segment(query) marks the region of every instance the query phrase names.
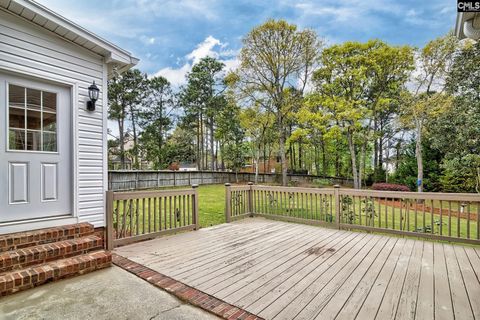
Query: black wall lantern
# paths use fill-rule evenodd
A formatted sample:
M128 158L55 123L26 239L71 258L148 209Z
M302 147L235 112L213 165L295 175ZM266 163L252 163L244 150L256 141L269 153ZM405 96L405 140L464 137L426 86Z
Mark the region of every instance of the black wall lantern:
M98 99L99 95L99 89L96 85L94 80L93 83L93 84L88 87L88 92L90 100L91 101L87 101L87 110L90 111L94 111L95 109L95 104Z

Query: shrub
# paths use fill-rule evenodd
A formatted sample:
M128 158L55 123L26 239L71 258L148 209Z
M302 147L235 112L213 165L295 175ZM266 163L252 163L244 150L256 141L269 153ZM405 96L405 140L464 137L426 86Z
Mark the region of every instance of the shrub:
M409 187L405 185L388 183L375 183L372 185L372 189L374 190L389 191L403 191L405 192L410 191Z

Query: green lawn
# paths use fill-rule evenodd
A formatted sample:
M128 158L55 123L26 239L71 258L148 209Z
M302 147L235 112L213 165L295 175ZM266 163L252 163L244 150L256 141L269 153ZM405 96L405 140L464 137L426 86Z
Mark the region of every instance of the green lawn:
M225 215L224 211L225 205L225 185L203 185L198 187L199 197L199 218L201 227L206 227L218 224L225 223Z

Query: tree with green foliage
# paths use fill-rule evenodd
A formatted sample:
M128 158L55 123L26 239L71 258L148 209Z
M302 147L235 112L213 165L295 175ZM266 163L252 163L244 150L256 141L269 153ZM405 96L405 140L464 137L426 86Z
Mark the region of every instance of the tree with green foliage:
M236 103L234 99L230 98L225 106L217 115L217 125L216 138L221 142L222 150L222 157L228 167L232 169L236 174L237 180L238 182L238 171L244 166L247 150L244 138L245 136L243 128L241 126L241 118L240 120L241 109Z
M254 158L255 172L255 183L258 183L259 167L260 160L262 149L267 143L268 137L274 123L274 119L272 114L266 110L265 110L258 104L251 107L248 107L242 110L239 117L240 123L250 143L250 150L253 160Z
M179 101L185 111L184 123L189 123L195 128L197 140L196 143L197 153L196 157L198 169L207 169L208 167L212 170L217 169L216 155L215 150L215 115L225 106L226 101L223 93L225 89L223 81L223 69L225 65L216 59L211 57L205 57L192 67L192 71L187 74L187 84L180 93ZM207 163L210 156L210 167Z
M143 129L142 134L140 139L142 148L145 152L147 160L152 161L154 169L164 169L171 163L166 157L167 152L165 146L167 135L173 124L173 113L176 108L174 96L170 83L166 78L159 76L148 79L147 86L147 94L140 117L139 121Z
M445 36L436 39L429 42L417 55L417 69L415 75L412 80L414 88L412 92L405 92L403 96L402 111L402 120L406 125L414 130L416 142L417 176L417 191L422 192L424 188L424 173L423 160L424 154L422 148L425 131L428 122L441 115L448 106L451 101L448 96L444 93L445 85L445 79L452 65L454 56L458 45L458 41L454 35L450 33Z
M139 169L140 165L139 158L139 146L138 142L139 134L139 126L141 107L147 94L147 75L141 72L137 69L131 69L122 74L122 79L125 84L124 90L127 97L126 106L128 109L128 114L133 136L133 148L128 151L132 154L133 160L133 168Z
M478 138L480 134L480 45L467 43L456 55L446 81L446 92L454 97L444 112L430 122L428 128L429 135L433 147L444 153L445 157L442 164L444 171L444 175L441 179L445 191L456 192L480 192L480 142Z
M270 20L252 30L244 37L240 57L241 64L234 77L234 83L241 93L242 98L259 101L270 111L275 115L276 124L279 135L278 144L282 167L282 184L287 185L287 173L288 165L286 155L286 144L287 136L285 119L289 112L289 105L285 95L288 88L297 88L299 83L302 94L308 82L309 77L317 60L321 45L315 32L311 30L298 30L297 26L290 24L283 20Z
M361 188L367 159L366 155L369 141L379 138L384 140L383 131L384 125L383 121L387 121L393 112L392 107L399 92L404 86L413 63L412 50L408 47L393 47L377 40L372 40L365 43L353 42L347 42L327 48L322 52L320 68L315 71L313 78L316 93L302 112L305 121L311 118L321 132L330 131L329 135L338 138L340 134L345 136L350 154L352 174L355 188ZM392 64L391 59L398 59L398 64Z
M398 166L393 174L389 178L389 182L407 185L411 191L415 190L417 187L417 169L416 146L416 139L411 139L406 145L398 159ZM424 190L432 192L442 191L442 185L440 180L442 175L442 168L441 164L444 154L438 150L432 147L431 139L423 139L422 144L423 142L422 150L424 150L423 164L425 169L424 174Z
M196 138L195 133L182 127L183 126L177 126L169 136L168 136L165 147L166 161L170 164L174 162L183 163L192 163L196 161L196 151L193 143Z
M114 70L114 76L108 81L108 97L109 103L108 118L117 122L119 134L118 140L119 140L121 167L125 170L125 149L124 149L126 129L126 121L130 120L134 133L135 165L138 166L137 140L138 136L137 131L139 107L144 96L145 90L144 83L146 76L136 69L132 69L120 75Z

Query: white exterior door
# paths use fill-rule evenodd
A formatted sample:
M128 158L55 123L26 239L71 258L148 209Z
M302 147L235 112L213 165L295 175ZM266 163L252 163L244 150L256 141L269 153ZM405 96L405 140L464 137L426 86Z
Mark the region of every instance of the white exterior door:
M37 219L68 215L72 215L72 149L71 145L72 129L71 91L69 88L0 73L0 223Z

